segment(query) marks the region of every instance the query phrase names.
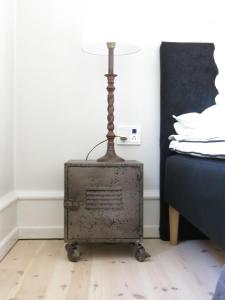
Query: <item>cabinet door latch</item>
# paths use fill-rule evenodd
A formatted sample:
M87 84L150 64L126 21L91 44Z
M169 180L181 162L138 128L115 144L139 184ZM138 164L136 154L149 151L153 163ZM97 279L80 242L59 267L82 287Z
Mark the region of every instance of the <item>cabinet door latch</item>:
M137 179L138 181L142 181L143 177L141 172L139 173L137 173Z
M64 207L66 208L75 210L80 208L80 203L77 201L76 201L69 199L70 200L65 200L64 203Z

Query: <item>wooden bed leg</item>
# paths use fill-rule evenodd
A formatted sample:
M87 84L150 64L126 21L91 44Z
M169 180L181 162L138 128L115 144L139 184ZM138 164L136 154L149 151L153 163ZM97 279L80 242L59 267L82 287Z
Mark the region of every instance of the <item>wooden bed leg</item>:
M173 245L177 245L178 241L178 237L179 219L179 212L171 206L169 206L169 216L170 234L170 243Z

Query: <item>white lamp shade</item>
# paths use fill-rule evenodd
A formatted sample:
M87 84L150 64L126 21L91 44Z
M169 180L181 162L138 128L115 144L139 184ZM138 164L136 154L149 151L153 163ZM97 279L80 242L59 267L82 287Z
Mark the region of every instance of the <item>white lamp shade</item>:
M83 44L82 47L83 51L84 51L90 54L101 55L108 55L108 51L106 43L108 43L105 41L98 41L100 42L93 41L93 43L89 42ZM116 41L116 44L114 52L115 55L125 55L132 54L136 53L142 49L137 45L129 43L122 42L114 40L108 40L108 42L114 42Z
M112 0L114 1L106 0L93 0L89 2L89 7L84 24L82 48L86 53L101 55L107 55L108 51L106 43L109 42L115 42L116 44L114 52L115 55L125 55L135 53L142 49L137 41L138 41L137 25L134 16L135 7L132 11L130 2L126 0Z

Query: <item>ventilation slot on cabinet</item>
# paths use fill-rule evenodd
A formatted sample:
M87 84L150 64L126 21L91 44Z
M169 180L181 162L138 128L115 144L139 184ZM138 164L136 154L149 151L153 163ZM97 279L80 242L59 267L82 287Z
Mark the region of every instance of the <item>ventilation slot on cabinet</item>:
M98 187L94 188L88 188L86 191L86 203L85 208L88 209L93 209L97 210L102 209L107 210L111 209L112 210L120 210L123 208L122 197L122 188L113 188L101 187Z

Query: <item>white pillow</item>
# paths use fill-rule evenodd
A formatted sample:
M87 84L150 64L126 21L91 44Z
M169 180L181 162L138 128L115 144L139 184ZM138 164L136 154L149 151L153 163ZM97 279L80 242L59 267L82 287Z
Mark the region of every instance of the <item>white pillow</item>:
M190 137L194 139L203 139L208 140L206 139L224 138L225 134L225 130L224 126L221 126L217 124L209 123L205 126L196 128L189 128L184 126L178 122L175 122L174 125L175 132L179 135L182 135Z
M211 122L221 122L223 123L225 115L225 107L224 105L220 105L216 104L206 109L201 113L203 125L206 123Z
M215 127L213 128L225 127L225 105L221 105L217 104L206 109L201 113L191 113L183 114L179 116L173 116L173 118L177 120L179 124L186 128L193 129L202 128L206 128Z
M200 126L201 124L201 115L198 113L186 113L188 114L184 114L177 116L173 115L173 118L177 121L183 126L189 128L196 128Z

